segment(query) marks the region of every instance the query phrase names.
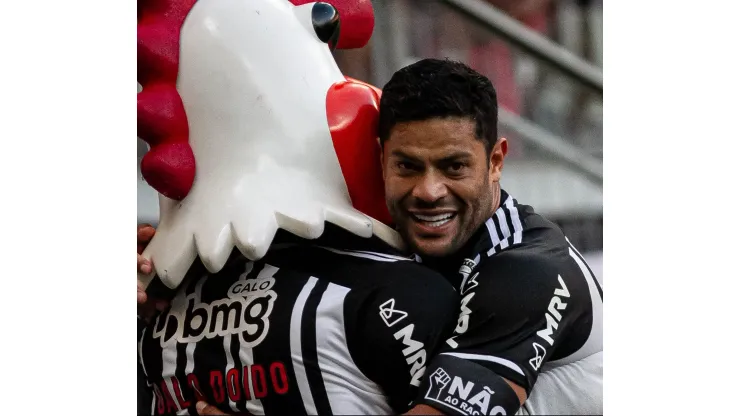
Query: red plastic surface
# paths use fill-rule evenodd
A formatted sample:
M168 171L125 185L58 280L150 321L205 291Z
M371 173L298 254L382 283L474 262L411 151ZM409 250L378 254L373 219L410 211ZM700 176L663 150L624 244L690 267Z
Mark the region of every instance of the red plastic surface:
M340 22L340 35L337 44L337 49L351 49L364 47L369 41L373 31L374 25L374 13L371 0L324 0L323 2L330 4L336 8L339 14ZM318 0L290 0L296 6L315 2Z
M179 58L180 27L196 0L138 0L137 53L137 79L144 89L137 96L137 135L150 145L151 149L142 160L141 171L144 178L153 188L169 198L179 200L185 197L192 186L195 174L195 158L188 142L188 123L181 99L176 89Z
M334 146L353 206L365 214L388 225L393 223L385 203L385 199L377 132L378 110L380 90L368 84L348 78L347 80L333 85L327 95L327 116Z

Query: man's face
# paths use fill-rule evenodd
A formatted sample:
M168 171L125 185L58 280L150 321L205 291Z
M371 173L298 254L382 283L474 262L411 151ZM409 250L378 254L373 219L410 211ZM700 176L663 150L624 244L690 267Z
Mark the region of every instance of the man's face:
M460 249L493 212L494 194L499 180L507 145L505 139L499 139L489 158L483 141L476 139L474 121L468 118L435 118L427 120L399 123L393 127L383 147L382 160L387 205L400 233L411 248L420 255L432 257L441 257L451 254Z

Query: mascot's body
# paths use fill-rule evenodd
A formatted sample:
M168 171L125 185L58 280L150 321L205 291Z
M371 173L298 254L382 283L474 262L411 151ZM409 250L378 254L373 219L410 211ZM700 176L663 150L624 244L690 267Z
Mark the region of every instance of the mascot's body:
M170 309L156 317L142 333L139 344L140 363L152 392L151 408L141 410L160 414L194 413L196 400L204 400L228 413L273 414L391 414L406 411L425 368L426 356L450 333L456 321L457 295L443 277L397 253L402 240L387 224L390 220L384 201L376 131L378 90L342 76L327 46L348 47L364 44L372 27L372 10L368 0L336 6L280 0L202 0L195 2L153 1L139 9L139 136L152 146L142 162L143 177L161 193L158 232L143 255L152 259L159 284L175 290ZM154 276L138 276L147 285Z
M140 166L145 179L160 193L159 230L143 255L152 260L156 272L139 280L173 290L172 306L153 320L140 337L139 356L153 400L141 414L195 414L195 401L204 400L228 413L275 414L387 414L404 412L414 397L428 357L454 327L459 302L453 289L441 276L400 255L401 239L391 228L384 200L376 132L379 91L364 83L346 79L336 66L329 47L350 48L365 45L373 28L370 0L332 1L332 5L295 0L139 0L138 33L138 134L151 148ZM528 409L558 414L555 390L536 385L555 406L539 404ZM559 377L552 386L562 388Z

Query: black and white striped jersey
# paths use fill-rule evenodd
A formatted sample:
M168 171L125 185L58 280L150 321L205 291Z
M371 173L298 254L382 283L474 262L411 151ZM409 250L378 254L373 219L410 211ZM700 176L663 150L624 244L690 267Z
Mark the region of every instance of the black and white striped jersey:
M489 414L494 402L484 388L486 384L495 385L493 377L502 377L518 384L530 392L540 371L579 360L602 350L602 289L582 257L557 226L534 212L532 207L520 204L502 189L500 206L455 258L433 266L444 273L458 289L460 294L459 317L453 336L446 340L439 355L431 359L419 393L418 402L431 405L448 414ZM440 380L448 382L445 388L440 389ZM437 373L436 384L428 379Z
M391 414L405 411L416 395L428 356L447 338L454 327L459 296L445 278L408 258L399 256L379 240L359 238L328 224L324 235L319 241L309 242L281 233L267 255L258 262L249 261L236 250L224 268L216 274L208 274L200 263L195 264L172 300L170 309L153 319L140 336L139 347L140 364L154 393L150 408L141 411L152 414L196 414L195 402L202 399L228 413L273 414Z

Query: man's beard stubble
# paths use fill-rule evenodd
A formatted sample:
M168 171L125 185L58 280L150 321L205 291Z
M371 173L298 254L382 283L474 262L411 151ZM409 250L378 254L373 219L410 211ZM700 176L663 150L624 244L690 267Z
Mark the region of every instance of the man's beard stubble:
M484 224L493 214L494 199L499 197L495 196L492 188L488 183L486 178L481 186L482 191L478 198L471 203L467 224L461 224L460 230L456 236L451 240L451 249L446 255L452 254L460 250L470 239L480 227L484 226Z
M454 254L460 250L464 246L480 227L484 225L485 221L493 215L495 205L497 205L500 198L500 184L497 182L490 186L488 182L488 177L485 177L482 184L480 186L481 192L475 200L468 205L463 203L459 206L458 213L459 228L457 233L450 241L450 245L443 255L434 257L443 258ZM411 251L424 257L432 257L432 256L421 254L421 249L416 244L409 234L409 222L413 221L408 214L402 227L397 223L397 230ZM402 201L394 201L389 208L392 217L397 219L397 213L409 211L402 206ZM463 218L467 218L466 223L461 222Z

